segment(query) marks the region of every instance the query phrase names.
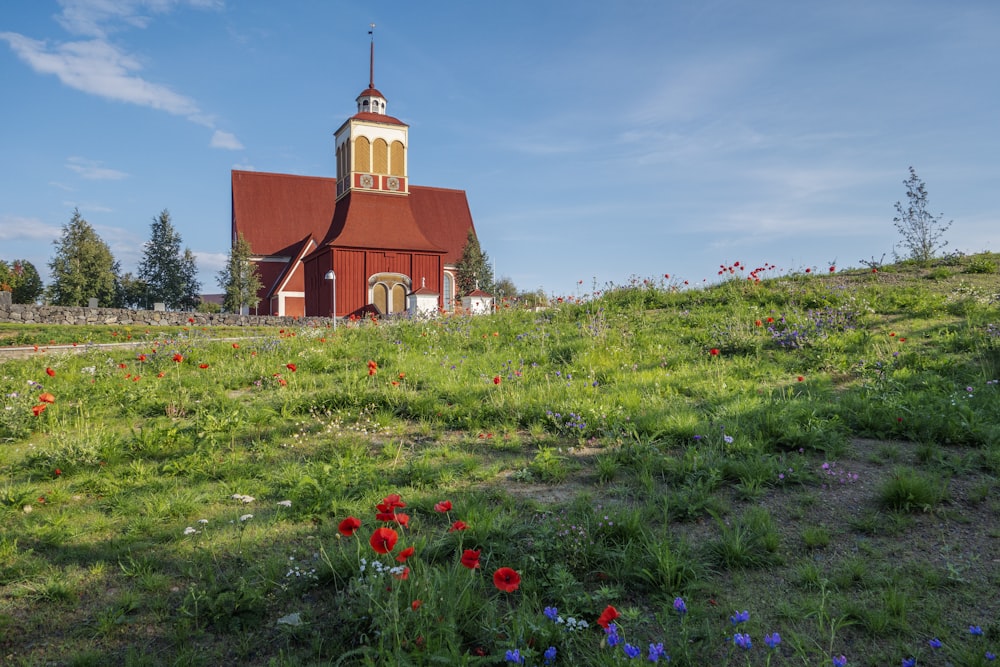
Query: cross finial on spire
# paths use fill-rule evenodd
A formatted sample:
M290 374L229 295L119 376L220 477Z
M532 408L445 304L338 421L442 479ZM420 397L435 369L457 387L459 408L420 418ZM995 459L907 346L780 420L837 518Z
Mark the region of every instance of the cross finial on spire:
M377 25L374 23L370 23L368 33L371 37L370 50L370 75L369 88L374 88L374 29Z

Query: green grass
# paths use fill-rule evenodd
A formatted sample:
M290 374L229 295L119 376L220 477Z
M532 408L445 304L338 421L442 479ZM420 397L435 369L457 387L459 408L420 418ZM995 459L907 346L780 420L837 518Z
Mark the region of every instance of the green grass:
M662 641L674 665L775 664L827 665L842 653L854 664L896 664L914 655L923 663L985 664L985 651L1000 653L1000 601L984 593L1000 585L994 566L1000 555L1000 513L995 497L1000 466L1000 280L986 254L939 266L773 277L759 284L740 279L689 292L663 280L613 287L596 299L536 312L512 309L490 316L314 328L203 330L0 326L0 339L40 349L0 362L0 648L6 664L241 664L246 665L499 664L516 648L533 665L554 645L558 664L610 665L626 658L594 624L609 604L622 614L616 621L623 642L641 648ZM400 538L390 554L376 555L368 540L377 526L393 527ZM408 520L378 521L375 506L399 493ZM515 569L521 582L513 593L496 589L492 575L501 566ZM48 350L52 342L119 342L129 346ZM747 654L724 639L735 631L750 633L754 647ZM362 529L347 537L337 527L349 515L361 519ZM478 553L478 569L459 562L467 549ZM751 617L736 630L729 618L744 609ZM762 640L773 631L785 638L776 650ZM934 636L944 645L933 657L926 641ZM395 559L408 546L415 551L404 564Z

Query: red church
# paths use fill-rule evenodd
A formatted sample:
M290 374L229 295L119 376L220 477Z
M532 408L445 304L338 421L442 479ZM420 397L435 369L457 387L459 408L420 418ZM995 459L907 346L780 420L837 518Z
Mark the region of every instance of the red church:
M418 310L450 311L455 307L456 266L474 226L465 191L410 185L408 167L408 125L386 113L386 98L373 86L374 47L372 43L369 86L356 98L357 113L346 120L335 133L336 178L316 177L234 170L232 174L232 242L242 235L249 243L263 284L257 304L250 304L250 313L295 316L342 316L375 312L382 315Z

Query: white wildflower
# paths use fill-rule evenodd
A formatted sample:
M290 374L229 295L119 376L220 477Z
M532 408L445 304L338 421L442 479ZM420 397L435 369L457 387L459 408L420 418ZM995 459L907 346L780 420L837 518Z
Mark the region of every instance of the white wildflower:
M195 534L199 532L194 528L190 526L186 527L184 531L184 535L190 535Z
M282 500L277 503L278 506L289 508L291 507L292 503L290 500Z
M245 514L241 516L240 515L239 520L241 522L245 522L253 518L254 514Z

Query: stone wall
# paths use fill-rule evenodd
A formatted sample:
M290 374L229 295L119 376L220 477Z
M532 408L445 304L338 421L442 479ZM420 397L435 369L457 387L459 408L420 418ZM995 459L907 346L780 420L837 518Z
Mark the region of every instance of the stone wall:
M6 304L0 301L0 322L32 324L150 326L327 326L331 319L314 317L306 318L244 315L234 314L135 310L112 308L95 308Z

